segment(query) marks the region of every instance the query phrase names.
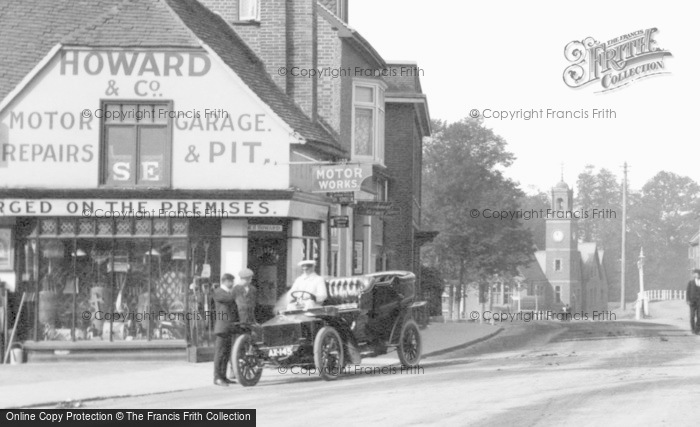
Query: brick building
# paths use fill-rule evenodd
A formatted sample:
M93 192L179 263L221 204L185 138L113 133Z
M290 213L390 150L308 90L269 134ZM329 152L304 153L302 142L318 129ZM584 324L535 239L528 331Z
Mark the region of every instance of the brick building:
M521 309L534 310L536 304L539 309L560 310L562 306L569 305L572 312L585 312L590 319L594 311L601 312L607 309L609 283L606 270L603 262L604 252L595 242L580 242L577 238L577 219L573 213L573 192L562 180L551 189L551 214L546 221L546 248L535 253L536 260L527 267L519 269L523 287L521 296Z
M347 24L348 4L344 1L291 0L287 1L99 0L89 2L28 0L0 5L0 208L0 279L9 285L7 326L13 325L22 293L27 297L18 337L35 357L60 351L149 350L179 352L188 347L197 359L211 346L210 320L171 321L184 313L207 312L212 285L221 274L251 267L261 287L268 287L273 298L282 295L298 274L297 261L316 258L320 274L343 276L392 269L418 270L419 245L433 234L420 231L420 181L422 138L430 133L429 114L414 63L387 63L366 40ZM363 175L350 203L338 204L319 188L319 165ZM152 319L125 320L127 314L146 311L166 314ZM331 228L329 218L348 216L348 228ZM110 319L94 319L97 312L110 313ZM79 317L86 311L92 316L88 322ZM320 78L308 73L326 69Z
M329 274L346 275L393 269L404 269L419 272L419 246L435 234L420 229L422 138L430 134L430 121L426 97L421 91L419 66L412 62L388 62L358 33L348 25L348 2L340 0L252 1L203 0L204 4L223 17L260 58L277 86L291 97L309 117L326 127L349 154L349 161L373 165L371 182L365 182L363 190L355 195L356 200L365 201L391 202L398 213L390 217L359 215L350 207L333 206L332 214L353 216L349 229L332 229ZM307 70L321 70L326 73L317 78L309 78L303 75ZM361 133L363 124L369 125L372 134ZM316 157L306 156L297 160L317 161Z

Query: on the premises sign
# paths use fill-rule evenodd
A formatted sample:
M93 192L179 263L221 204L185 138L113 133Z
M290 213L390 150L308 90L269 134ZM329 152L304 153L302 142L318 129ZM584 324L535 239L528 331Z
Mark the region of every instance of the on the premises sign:
M313 170L313 192L338 192L359 191L364 180L372 176L372 164L346 164L348 165L315 166Z

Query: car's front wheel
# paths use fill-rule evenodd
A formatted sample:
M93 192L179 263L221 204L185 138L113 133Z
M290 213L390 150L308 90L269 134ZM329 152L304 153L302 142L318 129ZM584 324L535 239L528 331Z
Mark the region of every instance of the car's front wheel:
M422 352L422 344L419 329L417 323L412 319L405 322L401 330L397 351L400 362L403 366L410 367L414 367L419 364Z
M258 364L258 360L255 349L255 346L252 341L251 336L246 333L237 337L233 346L231 358L236 379L242 386L247 387L256 385L259 381L262 373L262 367Z
M339 334L333 327L325 326L317 334L314 343L314 360L316 367L319 371L320 377L327 381L337 379L341 372L344 364L343 344Z

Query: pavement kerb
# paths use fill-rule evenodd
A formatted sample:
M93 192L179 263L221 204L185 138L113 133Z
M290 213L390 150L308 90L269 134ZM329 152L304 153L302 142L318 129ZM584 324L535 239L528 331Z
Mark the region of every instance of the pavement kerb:
M423 354L422 357L432 357L437 356L468 347L478 343L489 339L495 336L505 329L501 327L495 331L489 334L462 344L428 353Z
M160 391L156 391L145 393L136 393L98 396L81 399L73 399L35 403L23 407L27 408L46 407L55 407L59 405L65 405L66 409L71 409L70 402L86 402L133 397L144 396L149 396L191 390L198 387L188 387L183 389L177 389ZM426 358L437 356L468 347L491 338L497 335L505 329L501 327L489 334L467 342L454 346L423 354L422 357Z
M71 406L70 402L77 402L81 404L84 402L91 402L104 400L147 396L151 396L161 394L173 393L186 391L194 389L194 386L182 389L177 389L162 391L157 391L145 393L140 393L122 394L97 396L80 399L72 399L39 403L34 403L21 407L29 409L33 408L56 407L51 409L76 409L81 408L82 405L76 406ZM3 409L17 409L8 407Z

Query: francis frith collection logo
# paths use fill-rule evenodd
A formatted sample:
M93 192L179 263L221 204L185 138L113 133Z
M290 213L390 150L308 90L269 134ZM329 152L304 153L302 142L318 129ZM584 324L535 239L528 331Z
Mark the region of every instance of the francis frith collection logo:
M657 29L652 28L644 30L638 30L612 39L604 43L599 42L589 36L581 41L572 41L566 45L564 55L571 64L564 71L563 77L564 81L569 87L578 88L597 82L602 86L601 93L624 87L637 80L656 75L667 74L664 58L673 54L655 45L654 37Z

